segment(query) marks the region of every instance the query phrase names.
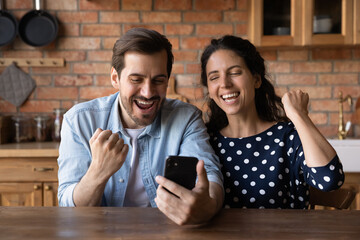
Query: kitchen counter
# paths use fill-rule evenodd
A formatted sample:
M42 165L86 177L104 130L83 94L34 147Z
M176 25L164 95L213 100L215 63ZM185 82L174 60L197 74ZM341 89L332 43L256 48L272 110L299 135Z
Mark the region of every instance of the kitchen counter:
M26 143L16 143L4 144L0 144L0 157L58 157L59 153L58 154L59 143L57 142L30 142Z

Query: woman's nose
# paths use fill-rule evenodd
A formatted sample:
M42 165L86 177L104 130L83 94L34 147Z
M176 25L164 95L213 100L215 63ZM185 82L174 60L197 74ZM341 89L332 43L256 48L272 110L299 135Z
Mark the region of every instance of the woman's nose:
M221 85L221 87L228 88L226 87L230 87L232 86L232 82L230 77L228 75L224 75L220 77Z

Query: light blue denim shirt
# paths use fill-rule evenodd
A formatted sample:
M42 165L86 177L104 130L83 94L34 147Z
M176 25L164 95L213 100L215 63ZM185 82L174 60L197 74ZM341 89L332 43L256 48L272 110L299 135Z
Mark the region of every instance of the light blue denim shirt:
M59 181L58 196L60 206L74 206L73 197L73 191L76 185L86 173L91 162L91 153L89 140L97 128L108 129L117 134L129 145L129 150L125 161L121 168L108 180L104 191L101 206L123 206L125 194L128 184L132 148L130 139L123 127L120 117L118 97L118 93L106 97L100 98L78 104L71 108L64 116L61 133L61 139L58 162L59 167L58 176ZM165 160L168 155L194 156L204 161L209 181L215 182L223 187L223 179L218 158L209 143L209 137L201 117L201 111L192 105L176 100L166 99L160 112L152 124L147 126L138 138L139 161L143 183L152 207L157 207L154 200L158 185L155 181L155 177L163 174Z

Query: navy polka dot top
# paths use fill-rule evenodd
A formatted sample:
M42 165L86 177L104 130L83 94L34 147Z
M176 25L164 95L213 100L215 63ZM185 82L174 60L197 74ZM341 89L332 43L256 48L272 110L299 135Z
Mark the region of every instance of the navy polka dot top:
M292 122L287 123L283 122L279 122L265 131L254 136L243 138L230 138L222 136L219 132L210 134L211 138L211 143L222 164L222 171L224 178L225 199L224 204L224 208L279 208L286 209L290 208L303 209L308 208L309 202L309 195L308 184L323 191L328 191L339 188L343 184L344 176L341 164L337 155L333 158L331 162L325 166L321 167L307 167L301 143L297 132Z

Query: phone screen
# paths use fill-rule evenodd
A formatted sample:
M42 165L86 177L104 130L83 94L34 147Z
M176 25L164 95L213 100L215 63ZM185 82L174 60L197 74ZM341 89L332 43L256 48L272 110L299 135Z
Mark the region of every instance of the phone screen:
M194 188L197 174L196 171L196 167L198 160L196 157L176 156L168 156L166 160L165 166L164 177L175 182L180 185L190 190Z

